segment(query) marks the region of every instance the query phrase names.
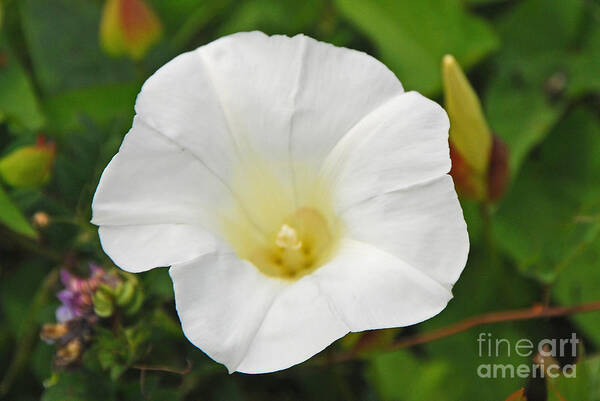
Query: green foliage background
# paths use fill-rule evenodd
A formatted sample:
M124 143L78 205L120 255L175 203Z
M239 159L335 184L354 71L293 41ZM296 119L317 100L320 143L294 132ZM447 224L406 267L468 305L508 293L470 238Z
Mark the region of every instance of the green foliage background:
M100 174L132 123L134 99L146 77L174 56L232 32L260 29L268 33L305 33L318 39L365 51L380 59L396 73L407 90L417 90L441 102L441 57L452 53L467 72L483 102L491 128L509 145L511 181L506 196L495 206L489 223L482 220L477 203L462 200L472 245L468 265L454 290L455 298L440 315L415 327L385 332L392 337L411 335L451 324L469 316L547 302L554 305L573 305L600 299L600 3L596 0L243 0L148 0L163 23L165 34L140 62L106 56L99 46L98 32L103 0L0 0L0 157L23 145L32 144L41 133L56 143L56 160L50 182L40 189L14 189L0 182L0 322L0 395L10 401L179 400L479 400L501 400L527 384L530 400L554 400L585 401L600 400L600 365L594 356L600 345L600 313L594 312L557 319L512 322L480 327L410 349L389 353L374 352L346 363L326 364L326 356L347 349L353 338L336 342L322 357L278 373L256 376L228 373L185 340L174 313L172 287L165 268L138 275L146 301L137 316L118 329L99 328L80 366L52 376L53 348L37 339L41 324L55 321L56 268L68 264L84 271L89 260L112 266L100 247L95 228L89 224L91 199ZM574 331L583 341L578 379L561 378L548 386L540 379L514 378L478 379L477 368L482 363L532 364L531 359L505 353L496 358L479 357L476 339L480 331L511 340L569 337ZM189 359L192 369L184 375L159 371L140 372L134 365L160 365L182 370ZM46 212L53 219L48 227L34 230L28 221L38 211Z

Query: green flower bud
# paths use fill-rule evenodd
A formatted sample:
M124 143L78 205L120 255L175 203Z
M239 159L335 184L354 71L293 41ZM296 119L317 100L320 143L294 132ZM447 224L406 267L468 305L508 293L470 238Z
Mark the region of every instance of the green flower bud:
M92 299L95 314L99 316L104 318L109 317L113 314L114 310L113 297L104 291L98 290L93 294Z
M114 56L127 55L135 60L141 59L153 44L160 39L162 32L162 27L159 19L148 5L142 0L107 0L105 3L100 28L100 38L103 49L109 54Z
M122 307L128 304L133 300L136 290L136 286L134 282L130 281L125 282L118 285L115 291L115 300L117 305Z
M8 184L14 187L25 188L32 188L39 187L47 183L51 176L51 168L54 161L54 144L46 142L41 138L36 145L26 146L19 148L0 159L0 177Z
M508 180L508 148L497 136L492 133L485 118L480 101L461 68L452 55L447 55L443 57L442 68L445 96L445 105L450 121L450 154L452 161L452 169L450 173L460 194L478 201L487 202L493 202L499 199L504 193Z
M445 105L450 121L450 140L455 148L476 174L483 176L487 172L492 144L492 134L484 115L480 101L461 68L452 55L447 55L443 57L442 67L445 101Z
M144 296L143 292L139 287L135 292L133 299L130 303L126 308L124 312L127 315L133 315L139 311L143 303L145 297Z

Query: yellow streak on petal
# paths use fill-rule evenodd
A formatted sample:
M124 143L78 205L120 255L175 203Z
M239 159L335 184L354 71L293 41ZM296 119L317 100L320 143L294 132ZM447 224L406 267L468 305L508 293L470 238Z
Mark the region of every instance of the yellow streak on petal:
M221 213L222 230L225 238L241 258L249 261L265 275L290 280L297 279L313 271L327 262L334 255L342 230L342 225L334 212L329 185L307 166L296 164L294 168L295 182L288 178L289 167L285 164L269 163L255 160L245 163L238 171L234 178L232 187L238 198L237 204Z

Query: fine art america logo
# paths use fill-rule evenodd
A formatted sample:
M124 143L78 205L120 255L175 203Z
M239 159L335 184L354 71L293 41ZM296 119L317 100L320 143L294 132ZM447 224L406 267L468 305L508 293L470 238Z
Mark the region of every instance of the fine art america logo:
M536 344L528 339L521 339L512 342L505 338L494 338L491 333L481 332L477 338L479 357L493 358L502 357L510 357L514 355L526 358L532 358L533 362L529 364L522 364L518 365L510 364L485 363L478 366L477 375L481 378L511 378L546 377L555 378L561 375L567 378L576 378L576 364L566 364L561 367L555 358L567 358L575 360L577 353L577 345L580 341L574 332L570 338L556 339L542 339Z

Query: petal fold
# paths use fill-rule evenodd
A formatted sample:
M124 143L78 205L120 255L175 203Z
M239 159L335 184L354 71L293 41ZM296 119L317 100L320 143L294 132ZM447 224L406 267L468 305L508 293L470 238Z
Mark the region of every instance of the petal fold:
M299 280L292 282L266 277L248 262L239 260L234 254L221 252L203 256L193 261L171 267L170 273L174 283L177 308L184 332L190 341L218 362L225 364L230 372L263 373L284 369L306 360L349 332L414 324L429 318L440 312L452 296L449 290L432 278L395 257L368 244L352 240L344 240L338 254L331 262Z
M348 328L333 312L326 297L322 294L318 285L308 276L293 283L265 276L249 263L238 259L235 255L227 253L213 253L187 263L174 265L170 270L174 285L177 309L185 335L194 344L218 362L225 364L230 372L263 373L284 369L306 360L348 332Z
M378 60L364 53L323 43L303 35L289 37L280 35L268 36L260 32L250 32L231 35L220 39L200 49L215 88L220 97L230 128L243 148L248 147L276 163L296 160L320 164L334 146L362 117L394 96L403 92L402 86L394 74Z
M228 252L215 252L186 263L173 265L169 270L174 286L176 307L184 333L189 340L216 361L225 365L230 372L234 372L244 357L264 318L283 286L280 281L267 278L248 262L239 259L235 254Z
M333 183L336 194L336 205L340 211L371 197L430 181L447 173L451 165L449 155L448 134L449 122L445 111L436 103L415 92L408 92L396 96L367 115L348 132L327 157L321 173Z
M452 296L450 290L425 273L390 254L364 242L346 239L342 243L335 258L329 263L315 271L313 276L323 292L330 300L338 315L351 331L356 331L405 326L418 323L434 316L443 310Z
M104 251L122 268L129 271L142 271L154 267L187 261L214 249L213 235L216 231L215 212L217 205L226 205L234 201L229 190L191 154L179 147L136 117L130 131L126 136L120 149L103 172L92 205L93 214L92 223L100 226L99 232Z
M448 288L452 288L466 264L469 248L469 240L466 226L451 176L445 175L433 181L370 198L349 208L342 217L346 225L347 235L353 239L372 244L404 261L427 274Z
M214 237L199 226L181 224L150 224L146 225L116 226L99 226L99 236L103 249L116 265L129 272L136 273L148 270L155 267L166 266L191 260L201 255L215 251L216 247Z

